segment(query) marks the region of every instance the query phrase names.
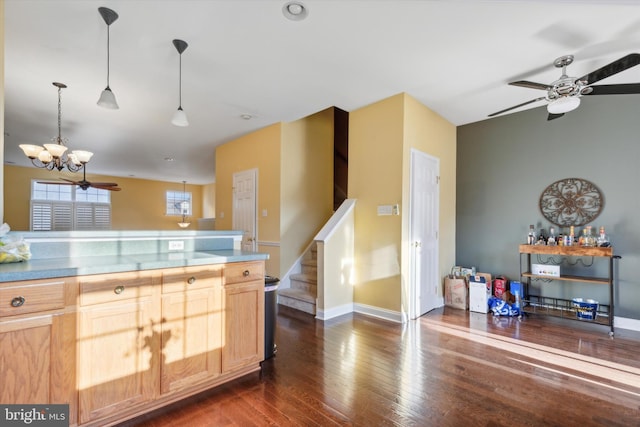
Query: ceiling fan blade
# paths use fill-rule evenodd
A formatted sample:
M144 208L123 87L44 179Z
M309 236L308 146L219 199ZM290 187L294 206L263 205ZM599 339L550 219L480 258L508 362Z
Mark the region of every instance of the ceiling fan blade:
M589 93L584 95L609 95L632 94L640 94L640 83L634 83L630 84L601 85L589 86L593 90Z
M551 90L552 88L551 86L544 84L521 80L523 81L520 81L510 82L509 85L517 86L535 89L546 90Z
M39 184L43 184L60 185L77 185L76 183L69 181L70 182L66 182L54 181L56 182L48 181L38 181Z
M545 99L545 97L540 97L535 99L513 106L508 108L488 115L488 117L492 117L511 110L530 104Z
M561 117L564 116L564 113L557 114L549 113L547 119L548 121L556 119Z
M591 84L623 71L639 64L640 64L640 54L636 53L632 53L598 69L576 80L584 81L587 84Z
M79 182L64 178L58 178L60 179L68 182L74 184L78 185Z
M119 185L117 183L101 182L91 182L90 185L96 187L94 186L109 187L115 187Z
M89 186L97 189L101 189L111 191L121 191L121 188L116 186L105 186L97 185L97 183L93 183Z

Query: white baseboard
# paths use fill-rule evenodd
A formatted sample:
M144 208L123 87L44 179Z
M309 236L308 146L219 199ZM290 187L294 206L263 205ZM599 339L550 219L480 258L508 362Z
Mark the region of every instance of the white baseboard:
M354 307L353 303L348 303L350 304L346 304L327 310L323 310L317 309L316 314L316 319L325 321L329 320L342 315L351 313L354 311Z
M640 320L636 319L616 317L614 317L614 328L618 328L627 330L636 331L640 331Z
M403 315L399 312L372 306L368 305L355 303L353 311L359 313L399 323L403 323Z

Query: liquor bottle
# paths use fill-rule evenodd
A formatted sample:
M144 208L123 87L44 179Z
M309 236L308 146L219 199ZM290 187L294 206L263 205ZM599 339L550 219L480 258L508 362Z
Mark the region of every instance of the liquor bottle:
M530 225L529 230L527 237L527 244L531 245L535 244L536 240L535 230L534 229L534 225Z
M586 226L585 231L586 229L584 240L584 246L590 247L594 247L596 244L596 240L592 232L592 226Z
M543 228L541 228L538 237L537 245L546 245L547 243L546 236L545 238L545 233Z
M573 246L575 243L575 237L574 228L573 224L570 228L568 243L568 246Z
M597 239L597 246L602 247L606 247L610 246L610 242L608 237L605 233L605 229L602 225L599 230L599 235Z
M557 239L555 233L555 229L554 227L550 227L549 231L549 235L547 240L547 244L553 246L555 246L557 243Z

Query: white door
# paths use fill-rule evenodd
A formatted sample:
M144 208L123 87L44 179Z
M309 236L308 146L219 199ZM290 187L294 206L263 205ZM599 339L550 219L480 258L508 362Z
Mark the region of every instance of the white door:
M412 150L411 154L410 209L409 227L411 249L410 266L411 276L409 294L409 317L413 319L439 306L438 290L440 281L438 267L438 235L439 213L439 159L435 158L417 150Z
M241 246L242 250L249 251L257 251L257 245L256 239L257 233L257 205L256 201L257 183L257 169L253 169L236 173L233 176L233 197L232 228L235 230L243 230L243 236Z

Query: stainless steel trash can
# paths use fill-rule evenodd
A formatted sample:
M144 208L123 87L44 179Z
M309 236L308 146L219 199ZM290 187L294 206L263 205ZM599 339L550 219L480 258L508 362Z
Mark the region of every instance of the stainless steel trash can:
M275 342L275 331L277 311L277 289L279 285L279 279L271 276L265 276L265 332L264 336L265 348L264 354L265 360L274 356L277 350Z

